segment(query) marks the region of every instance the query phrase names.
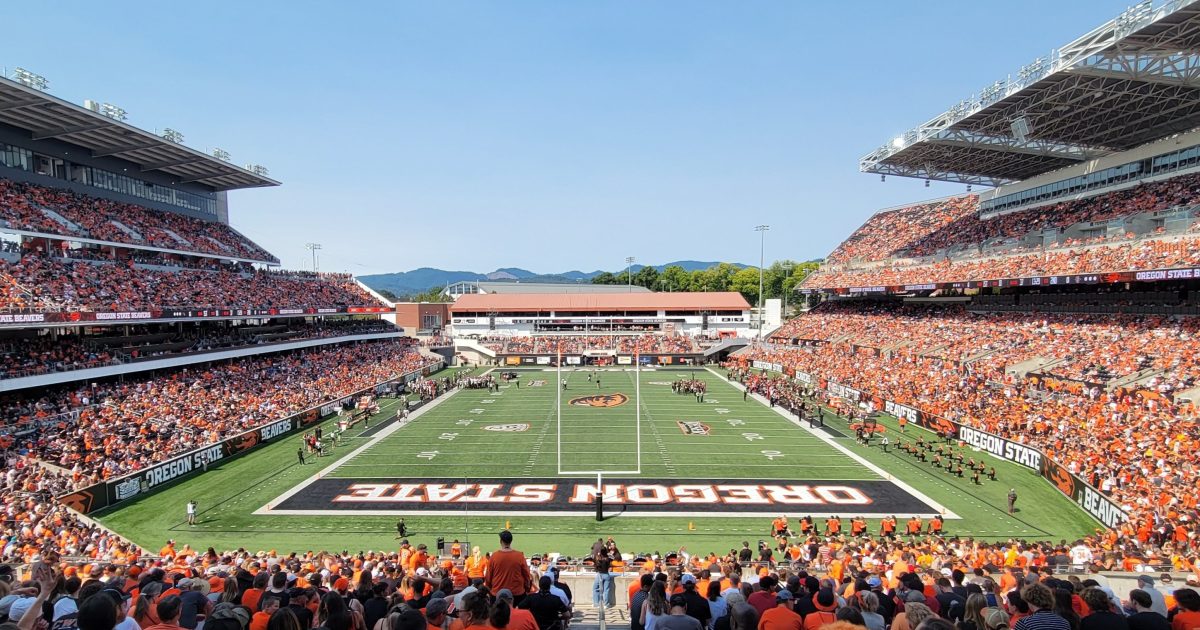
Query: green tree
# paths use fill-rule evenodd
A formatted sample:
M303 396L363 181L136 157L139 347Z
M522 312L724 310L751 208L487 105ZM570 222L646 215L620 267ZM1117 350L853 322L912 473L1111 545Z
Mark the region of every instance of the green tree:
M682 267L678 265L672 265L663 269L658 278L658 291L687 291L690 283L690 274Z
M751 305L757 305L759 290L759 269L751 267L746 267L736 272L733 276L731 280L730 290L736 291L742 294Z
M616 284L617 281L613 273L608 272L602 272L591 279L593 284L607 285Z
M385 289L376 290L381 296L390 301L394 302L399 301L399 297L389 290Z
M653 290L655 289L659 278L659 273L655 267L651 266L645 266L633 274L633 284Z
M410 296L410 301L417 302L429 302L433 303L452 302L451 298L443 293L443 287L433 287L425 291Z

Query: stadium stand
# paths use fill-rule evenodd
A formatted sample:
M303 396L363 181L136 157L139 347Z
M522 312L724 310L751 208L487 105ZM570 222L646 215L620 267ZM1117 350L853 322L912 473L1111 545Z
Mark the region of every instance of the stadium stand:
M1092 274L1160 269L1200 264L1195 240L1200 229L1200 218L1195 207L1200 201L1200 174L1188 174L1088 197L984 218L978 211L976 197L962 197L943 202L917 205L878 213L837 248L820 271L809 276L802 285L808 289L911 285L1059 275ZM1160 215L1173 211L1188 215L1187 229L1168 234ZM893 239L886 238L891 232L900 235ZM944 210L952 204L956 213ZM941 220L953 213L953 220ZM916 225L904 227L906 220ZM941 223L929 231L928 226Z
M680 335L670 336L647 334L634 336L626 335L597 335L541 335L502 337L485 339L483 344L500 354L554 354L558 352L565 354L579 354L591 350L610 350L622 354L688 354L699 352L695 343L690 337Z
M887 259L914 248L931 237L975 215L978 210L978 197L969 195L882 211L874 215L846 239L826 258L826 262L833 265L839 265L855 262L869 262Z
M57 311L70 310L109 312L141 311L168 308L319 308L345 306L378 306L378 302L346 275L257 271L253 272L203 271L190 269L168 270L140 267L134 264L65 260L27 253L16 262L0 261L0 309Z
M279 263L276 258L226 224L197 219L180 214L163 212L43 186L0 179L0 222L7 228L70 238L82 238L133 246L145 246L225 257L235 257L270 263Z
M282 320L261 325L231 327L200 324L182 329L180 324L134 326L131 331L84 335L30 336L22 331L0 335L0 380L143 361L148 359L201 353L252 346L258 346L312 339L325 339L352 335L395 332L396 328L389 323L378 319L347 319L343 320L320 320L311 323Z
M77 383L70 386L6 395L1 404L0 430L7 434L5 447L70 472L72 485L81 486L128 473L181 452L214 442L415 369L430 362L407 341L377 341L243 359L221 364L182 369L168 374L117 383Z
M1113 545L1173 544L1187 548L1191 529L1200 517L1193 480L1185 472L1200 467L1200 438L1193 401L1175 396L1197 386L1200 370L1194 342L1200 323L1194 318L1176 319L1158 316L1021 313L974 314L961 305L900 304L882 301L827 303L787 323L771 338L775 345L755 348L741 357L745 361L764 360L869 393L875 399L891 401L1039 449L1118 502L1131 519L1109 534Z

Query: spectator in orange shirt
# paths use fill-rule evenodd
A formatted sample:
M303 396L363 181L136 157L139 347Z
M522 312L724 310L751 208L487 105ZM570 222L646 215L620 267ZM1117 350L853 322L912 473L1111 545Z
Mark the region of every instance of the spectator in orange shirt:
M496 592L505 587L513 593L514 602L519 606L531 590L532 586L531 574L525 557L523 553L512 548L513 534L508 530L504 530L499 533L500 547L490 555L488 570L485 579L485 584L491 592Z

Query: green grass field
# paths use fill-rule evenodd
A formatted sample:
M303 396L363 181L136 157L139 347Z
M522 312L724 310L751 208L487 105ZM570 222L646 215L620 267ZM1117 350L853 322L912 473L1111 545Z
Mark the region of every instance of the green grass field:
M827 427L845 437L821 436L797 425L752 398L743 402L742 392L717 372L694 370L710 387L705 403L672 392L669 383L691 373L685 369L641 371L641 432L637 432L634 372L616 369L598 372L602 387L588 381L588 372L568 372L561 424L556 421L556 374L548 370L521 370L522 387L506 386L497 393L461 389L421 412L406 426L377 435L378 425L394 415L396 402L386 399L370 430L357 429L329 456L301 467L296 460L297 436L213 467L208 472L98 515L100 521L154 551L169 538L201 548L300 551L312 549L393 549L396 516L405 516L412 541L433 544L436 537L469 541L490 550L499 529L511 526L525 552L585 553L596 536L614 535L625 551L663 551L686 546L691 552L723 551L766 536L770 517L730 515L719 506L681 516L649 516L609 509L607 519L598 523L586 505L570 516L529 514L517 508L485 511L469 505L429 510L390 511L386 503L373 510L298 514L254 513L263 509L276 510L286 492L302 499L313 492L308 485L322 471L323 483L349 484L358 478L393 483L434 479L466 484L558 479L560 470L579 481L596 480L582 471L604 471L642 483L700 480L786 480L797 483L890 485L891 478L958 516L947 520L947 533L988 538L1072 539L1094 531L1097 524L1034 472L984 455L997 468L999 480L978 486L897 454L857 445L846 423L827 414ZM609 407L570 405L568 400L587 396L627 396L625 403ZM912 427L902 436L892 418L882 419L893 442L930 435ZM201 506L199 523L189 527L184 520L184 504L191 498ZM1009 487L1018 489L1020 511L1010 517L1004 507ZM706 425L710 435L686 434L679 421ZM837 512L845 518L856 514L854 508L813 508L810 513ZM796 519L809 511L800 508L783 510ZM869 519L871 531L878 531L877 520Z

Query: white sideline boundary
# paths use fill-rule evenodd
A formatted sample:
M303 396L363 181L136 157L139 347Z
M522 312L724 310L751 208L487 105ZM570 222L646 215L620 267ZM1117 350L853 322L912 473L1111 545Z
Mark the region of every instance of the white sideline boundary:
M275 509L270 506L283 502L306 489L311 483L322 478L418 418L426 411L435 407L461 391L457 389L414 412L405 423L397 422L370 438L368 442L349 452L330 465L305 479L252 513L257 516L281 515L288 516L378 516L394 517L402 513L395 510ZM817 437L843 455L914 497L926 503L945 519L957 520L962 518L906 483L895 478L881 468L851 451L826 434L807 427L779 407L774 406L773 410L789 422ZM626 517L729 518L777 517L779 506L772 506L771 511L722 512L718 511L658 512L654 511L627 513ZM499 514L515 517L577 517L588 514L582 511L540 511L519 509L502 511L492 510L466 511L467 516L494 516ZM464 510L419 510L419 516L464 516ZM844 510L806 513L815 518L827 518L847 512ZM745 389L741 384L727 379L707 366L705 370L736 388ZM593 477L592 473L588 475L561 475L563 479L577 479ZM757 394L750 394L758 402L769 408L769 401ZM936 513L919 513L920 518L932 518ZM605 471L605 475L619 475L628 473ZM487 374L502 368L492 368L482 374ZM495 477L502 480L508 477Z
M436 407L446 400L459 393L462 389L458 388L444 396L436 399L412 413L406 421L398 421L373 436L364 444L344 455L325 468L320 470L269 502L252 513L254 515L300 514L328 515L345 514L336 510L320 511L298 510L273 510L271 506L286 500L305 489L313 482L322 478L392 434L408 425L424 414L428 410ZM492 368L484 372L480 376L488 375L496 369Z
M749 395L762 404L773 410L792 424L806 431L824 442L831 447L914 497L919 499L936 510L946 519L962 519L958 515L911 486L905 482L898 479L886 471L840 444L831 436L823 432L806 426L800 420L779 407L772 407L767 399L759 394L749 393ZM730 384L736 389L746 390L745 386L738 382L734 381L706 366L708 372Z

